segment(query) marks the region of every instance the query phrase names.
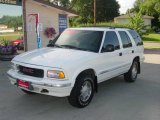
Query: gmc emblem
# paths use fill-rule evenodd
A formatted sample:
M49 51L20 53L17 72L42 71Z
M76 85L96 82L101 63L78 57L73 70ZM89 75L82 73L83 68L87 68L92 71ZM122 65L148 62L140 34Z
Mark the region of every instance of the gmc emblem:
M27 68L23 68L23 72L24 72L32 74L34 73L34 70Z

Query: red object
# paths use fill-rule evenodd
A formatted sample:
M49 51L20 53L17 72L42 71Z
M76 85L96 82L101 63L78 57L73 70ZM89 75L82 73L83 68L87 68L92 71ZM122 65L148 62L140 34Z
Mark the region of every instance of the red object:
M21 80L18 80L18 86L22 87L27 88L29 87L29 83Z
M38 26L39 20L38 16L39 18L38 14L29 14L29 16L34 16L35 17L36 27L36 32L38 32Z
M16 40L14 40L12 41L12 45L16 45L20 43L24 42L24 40L18 39Z

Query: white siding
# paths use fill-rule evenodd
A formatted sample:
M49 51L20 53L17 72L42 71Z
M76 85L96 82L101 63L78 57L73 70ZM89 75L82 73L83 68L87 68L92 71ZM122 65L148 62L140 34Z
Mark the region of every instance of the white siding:
M115 23L124 24L129 24L130 22L129 18L116 18L115 21ZM146 19L148 18L144 19L144 24L147 25L151 25L151 19Z
M39 18L41 26L40 25L41 30L40 34L41 38L41 42L42 42L41 46L44 47L47 45L50 39L48 38L44 35L44 30L45 32L46 27L51 27L55 28L55 29L58 35L59 31L58 15L61 13L57 13L59 12L55 10L44 6L36 3L31 0L27 0L26 3L27 22L28 29L27 32L27 40L28 50L32 50L37 48L37 38L35 30L35 21L34 17L29 16L29 14L39 13Z

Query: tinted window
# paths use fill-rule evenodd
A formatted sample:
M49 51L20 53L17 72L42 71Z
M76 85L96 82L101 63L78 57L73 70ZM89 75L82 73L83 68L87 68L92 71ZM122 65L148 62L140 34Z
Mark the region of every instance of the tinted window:
M104 41L103 48L104 48L108 45L113 45L115 48L115 50L120 49L120 47L117 35L116 33L112 31L107 31L109 32L106 32L105 40Z
M65 30L57 39L55 43L55 44L63 47L66 48L76 49L76 48L80 50L86 50L96 52L98 52L100 47L103 36L104 31L98 31L82 30Z
M132 43L127 33L123 31L119 31L120 36L122 41L123 47L124 48L132 47Z
M133 38L137 46L142 45L143 45L143 43L141 39L141 38L137 32L133 30L129 30L129 32Z

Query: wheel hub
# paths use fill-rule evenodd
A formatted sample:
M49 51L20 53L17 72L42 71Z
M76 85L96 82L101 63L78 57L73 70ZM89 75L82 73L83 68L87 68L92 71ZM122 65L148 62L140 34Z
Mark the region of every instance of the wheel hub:
M90 82L88 81L84 82L84 83L81 90L80 99L84 102L86 102L90 97L92 93L92 86Z
M134 80L137 76L138 71L137 66L137 64L134 64L132 70L132 77Z

